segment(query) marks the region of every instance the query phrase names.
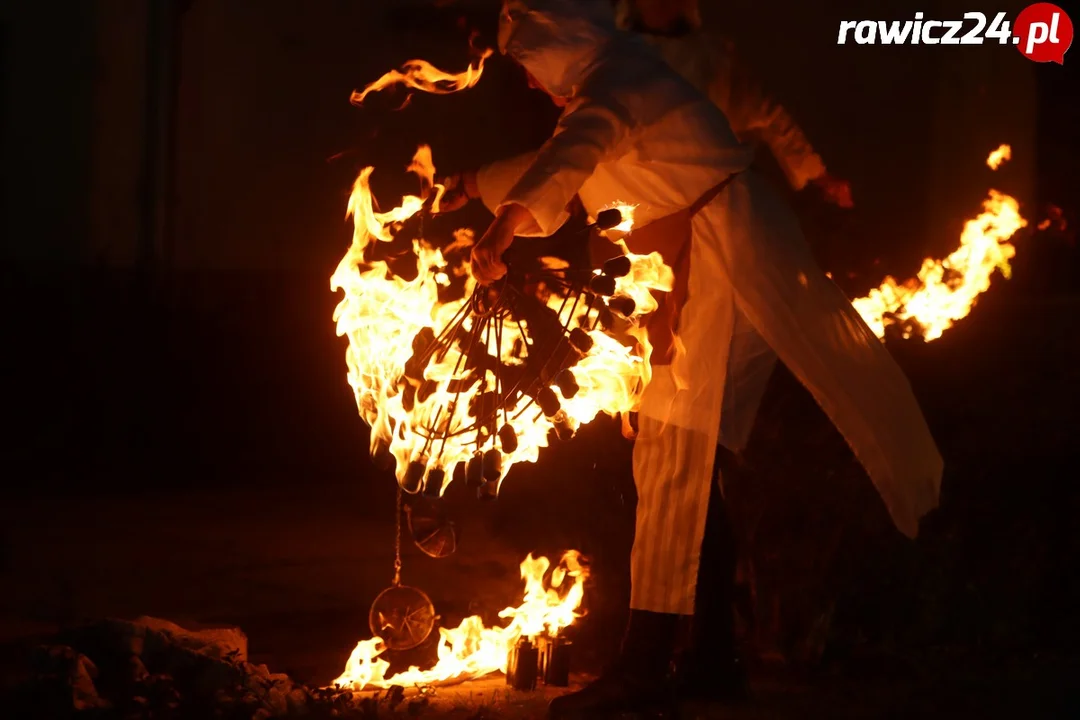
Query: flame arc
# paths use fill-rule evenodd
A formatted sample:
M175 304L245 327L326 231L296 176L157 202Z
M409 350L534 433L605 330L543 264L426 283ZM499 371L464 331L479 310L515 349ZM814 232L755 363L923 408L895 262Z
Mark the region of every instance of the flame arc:
M918 334L927 342L937 339L956 322L970 313L980 294L989 289L993 274L998 271L1007 279L1012 271L1008 261L1016 254L1015 247L1008 241L1028 222L1020 215L1019 204L1015 198L991 189L980 214L965 223L958 248L943 260L925 259L916 277L902 283L889 276L866 296L853 301L853 305L878 337L884 338L887 324L898 323L905 338ZM1011 157L1011 146L1003 145L991 153L986 164L994 170Z

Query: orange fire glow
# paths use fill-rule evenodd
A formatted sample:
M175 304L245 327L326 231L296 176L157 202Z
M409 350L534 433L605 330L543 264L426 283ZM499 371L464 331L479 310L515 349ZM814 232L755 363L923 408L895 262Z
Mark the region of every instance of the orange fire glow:
M870 291L868 296L854 300L853 304L873 331L880 337L884 337L886 324L900 322L904 338L917 334L929 341L939 338L952 325L969 314L979 295L989 288L992 276L996 270L1008 279L1011 271L1009 261L1015 254L1015 248L1008 240L1028 223L1020 214L1017 199L992 189L983 204L983 212L966 222L961 235L959 247L944 260L925 259L916 277L901 283L887 276L880 287ZM995 169L1011 156L1011 147L1003 145L991 153L987 160L988 167Z
M505 627L486 628L478 615L467 618L455 629L439 628L438 663L428 671L414 667L387 678L389 663L379 657L385 649L380 638L360 642L352 653L341 676L334 681L335 685L356 691L397 686L426 686L472 679L498 672L505 672L510 651L523 636L535 641L541 637L553 637L577 620L588 573L576 551L569 551L550 573L550 580L545 582L551 562L545 557L533 558L531 554L520 565L525 587L523 602L516 607L506 607L498 616L510 621Z

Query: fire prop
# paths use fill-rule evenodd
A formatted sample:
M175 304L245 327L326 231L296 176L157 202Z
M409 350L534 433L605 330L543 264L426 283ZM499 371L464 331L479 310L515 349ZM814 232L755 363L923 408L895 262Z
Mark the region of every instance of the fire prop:
M879 288L872 290L868 296L854 300L853 304L873 331L880 337L884 337L886 325L896 323L904 339L920 334L926 341L936 340L956 322L969 314L979 295L989 289L991 277L996 269L1008 279L1011 269L1008 260L1015 256L1015 248L1008 240L1028 223L1020 214L1018 202L1012 197L991 189L983 205L983 212L966 223L962 231L960 247L943 260L925 259L917 276L901 284L891 277L887 277ZM987 166L994 170L1011 157L1011 146L1003 145L991 153L987 160Z
M549 431L566 438L602 411L614 415L634 410L649 376L649 344L636 319L657 307L651 291L671 289L672 274L659 255L618 255L596 271L542 258L523 259L497 287L479 289L469 271L466 252L471 244L471 232L458 230L458 239L443 250L420 238L391 260L386 257L407 221L437 205L442 188L434 182L429 149L421 147L411 167L434 192L426 199L407 195L398 208L377 214L369 187L370 167L360 172L347 210L354 222L353 242L331 279L331 288L345 293L335 312L338 334L348 337L348 378L362 416L372 429L372 455L394 457L399 485L407 492L441 495L458 464L468 463L466 477L491 497L513 463L537 460L539 449L548 445ZM611 256L623 251L620 246L603 240Z
M437 211L444 188L436 182L430 149L421 145L408 169L420 177L422 191L388 212L376 212L369 181L373 168L365 168L356 180L347 210L354 223L353 242L331 279L331 289L345 292L335 312L338 334L348 337L348 376L361 414L371 427L372 455L395 463L398 484L407 492L441 496L458 465L467 465L465 476L481 497L496 497L501 481L515 462L536 460L550 433L565 439L602 411L615 416L633 411L649 378L649 344L637 319L658 307L651 291L669 291L673 276L657 252L644 257L627 253L624 246L605 241L608 263L594 270L590 257L574 264L555 258L524 258L511 265L511 273L494 288L478 287L467 266L472 231L457 230L454 241L441 249L422 237L422 218ZM443 94L473 86L482 75L484 55L464 72L453 76L417 59L382 77L352 97L358 103L369 93L396 84ZM633 223L629 212L601 225L612 228ZM395 247L410 235L411 247Z
M422 686L451 683L477 678L497 672L506 672L511 656L522 657L515 651L523 638L532 646L560 647L560 632L569 626L580 616L577 611L583 598L584 586L588 573L577 551L569 551L553 569L547 557L534 558L530 554L521 564L521 575L525 583L524 601L517 607L508 607L499 613L499 618L510 619L506 627L485 628L479 616L468 617L455 629L439 628L438 663L428 671L413 667L406 671L387 677L389 663L379 657L386 649L380 637L361 641L350 656L343 673L333 684L353 690L415 685ZM556 650L552 655L554 664L559 662Z

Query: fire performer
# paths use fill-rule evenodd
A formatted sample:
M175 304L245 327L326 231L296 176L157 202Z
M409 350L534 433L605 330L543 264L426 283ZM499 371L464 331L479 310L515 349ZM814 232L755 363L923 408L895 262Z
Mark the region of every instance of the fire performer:
M635 205L635 228L625 240L633 253L659 252L675 273L675 283L648 325L653 375L642 399L633 461L638 501L632 568L631 616L618 660L595 684L552 702L552 716L594 716L669 702L673 687L682 699L705 699L735 673L729 616L701 626L694 647L671 684L668 677L680 617L695 615L701 564L720 547L722 513L714 513L722 488L714 486L714 462L737 327L752 328L815 396L869 473L900 531L915 537L920 517L937 505L943 463L905 376L841 291L816 266L792 211L751 167L753 150L738 141L723 113L639 38L616 27L610 0L506 0L500 18L499 49L524 67L532 82L564 109L554 135L536 152L494 164L454 182L443 209L457 208L468 197L480 197L496 217L472 252L472 270L479 283L493 283L507 271L500 258L516 236L549 236L559 228L575 195L592 215L616 202ZM734 562L716 562L731 573Z
M698 0L614 0L617 27L639 34L660 53L666 62L722 110L738 140L767 147L794 192L813 189L827 202L842 208L853 208L850 183L829 173L822 159L792 115L767 91L741 60L730 39L707 31L703 24ZM737 313L733 332L723 399L717 464L734 463L748 442L763 398L778 357L742 313ZM735 585L732 568L737 564L735 541L720 492L711 494L693 623L694 646L725 647L735 642L729 607L734 603ZM730 673L726 683L710 682L704 686L718 694L739 696L743 691L740 673ZM701 681L681 674L684 681L695 687Z

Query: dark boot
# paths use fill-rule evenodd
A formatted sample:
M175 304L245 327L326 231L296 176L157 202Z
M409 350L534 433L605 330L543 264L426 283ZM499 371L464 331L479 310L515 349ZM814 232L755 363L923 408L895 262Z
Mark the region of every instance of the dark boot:
M571 718L598 718L611 714L648 710L666 705L669 697L669 673L679 615L632 610L618 659L609 670L594 682L581 690L553 699L549 706L548 717L554 720L565 720Z
M735 639L734 612L737 555L734 534L719 485L714 483L710 495L705 534L703 542L689 645L677 661L674 686L678 701L709 704L737 702L747 697L745 669L738 659Z

